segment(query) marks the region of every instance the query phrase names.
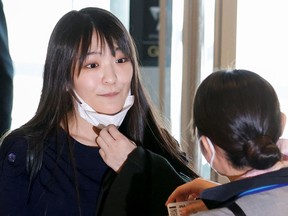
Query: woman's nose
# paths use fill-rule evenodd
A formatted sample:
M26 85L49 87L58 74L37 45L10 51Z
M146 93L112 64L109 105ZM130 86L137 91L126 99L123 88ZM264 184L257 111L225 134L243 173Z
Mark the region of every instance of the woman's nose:
M104 68L103 75L103 82L107 84L113 84L115 83L117 79L116 70L114 62L110 63L107 63Z

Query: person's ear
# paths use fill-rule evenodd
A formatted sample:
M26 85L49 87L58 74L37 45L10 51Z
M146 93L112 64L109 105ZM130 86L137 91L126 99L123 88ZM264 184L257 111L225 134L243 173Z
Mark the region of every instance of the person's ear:
M286 123L286 116L282 111L281 114L281 119L282 133L283 133Z
M208 141L208 137L204 136L201 136L199 140L201 146L201 150L203 155L208 163L209 162L211 161L211 156L212 158L213 152L216 150L212 147L211 147Z

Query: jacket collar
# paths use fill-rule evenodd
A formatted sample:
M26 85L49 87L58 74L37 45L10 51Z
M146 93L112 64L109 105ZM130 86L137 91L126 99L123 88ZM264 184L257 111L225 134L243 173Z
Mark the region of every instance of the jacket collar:
M208 208L211 209L226 206L237 199L238 195L248 190L268 185L288 183L288 168L283 168L283 169L276 171L264 174L249 178L247 178L228 183L212 188L204 190L201 194L200 197Z

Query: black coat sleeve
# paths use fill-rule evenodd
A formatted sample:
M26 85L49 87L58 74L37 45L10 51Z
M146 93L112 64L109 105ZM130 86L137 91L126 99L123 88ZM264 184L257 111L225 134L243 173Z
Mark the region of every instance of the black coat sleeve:
M165 204L168 197L175 188L183 183L187 182L187 179L178 174L175 170L165 158L141 147L137 147L129 156L119 174L110 174L104 182L106 189L102 195L102 199L100 202L100 207L98 210L97 215L110 216L114 215L121 216L143 216L167 216L168 214ZM109 180L111 184L106 185Z

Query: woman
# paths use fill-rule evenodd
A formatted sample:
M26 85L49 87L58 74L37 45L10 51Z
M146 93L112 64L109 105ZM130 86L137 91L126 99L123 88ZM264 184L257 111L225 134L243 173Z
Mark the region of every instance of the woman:
M220 71L210 74L200 85L195 96L193 111L194 118L193 123L194 131L198 137L202 152L212 168L220 174L228 177L231 182L216 186L211 182L205 183L199 179L192 181L177 188L168 198L167 203L196 198L200 193L200 198L210 210L196 213L196 215L287 215L288 207L288 164L277 145L284 147L283 140L278 141L285 124L285 116L281 113L277 96L272 86L264 79L251 71L243 70L234 70L230 71ZM183 215L189 215L196 207L192 204L182 209Z
M0 215L48 215L82 215L166 215L165 199L174 188L197 175L189 169L176 141L160 123L148 100L141 83L135 47L131 37L120 21L108 11L98 8L86 8L79 11L72 11L63 16L54 28L49 42L44 71L42 94L36 114L30 121L4 138L0 151ZM163 182L161 177L169 174L169 179Z

